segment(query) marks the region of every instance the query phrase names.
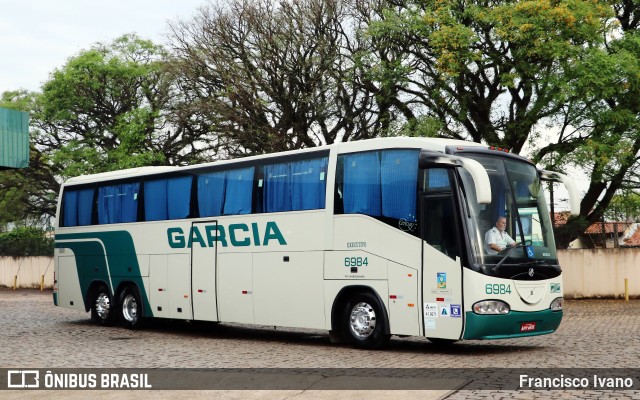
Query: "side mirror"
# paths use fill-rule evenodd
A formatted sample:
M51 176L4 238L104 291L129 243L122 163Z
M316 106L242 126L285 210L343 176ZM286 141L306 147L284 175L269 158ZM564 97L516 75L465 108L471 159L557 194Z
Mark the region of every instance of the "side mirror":
M573 180L567 176L563 174L557 172L545 170L539 170L542 181L562 182L567 189L569 196L569 202L571 215L579 215L580 211L580 202L578 193L577 188Z

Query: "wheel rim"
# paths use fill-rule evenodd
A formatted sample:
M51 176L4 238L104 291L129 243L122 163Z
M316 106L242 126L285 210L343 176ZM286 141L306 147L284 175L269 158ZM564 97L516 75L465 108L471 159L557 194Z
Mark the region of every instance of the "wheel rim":
M95 310L98 317L103 320L106 320L109 316L111 304L109 295L101 291L96 298L95 305Z
M353 307L351 311L349 324L352 334L359 339L366 339L372 334L376 326L376 315L372 306L364 302L360 302Z
M123 298L122 309L122 314L124 318L128 322L134 322L137 320L138 312L138 307L137 302L134 295L128 294Z

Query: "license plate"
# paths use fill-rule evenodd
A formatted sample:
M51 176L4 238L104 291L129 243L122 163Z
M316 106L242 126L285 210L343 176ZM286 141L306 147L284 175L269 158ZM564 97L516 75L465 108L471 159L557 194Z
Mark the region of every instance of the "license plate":
M525 322L521 324L521 326L520 331L523 332L534 331L536 327L536 322Z

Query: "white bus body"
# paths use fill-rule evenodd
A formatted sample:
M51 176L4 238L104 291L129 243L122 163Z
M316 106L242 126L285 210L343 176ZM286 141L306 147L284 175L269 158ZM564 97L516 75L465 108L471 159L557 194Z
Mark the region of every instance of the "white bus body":
M91 313L92 319L106 325L121 321L132 329L140 326L144 317L229 322L329 330L356 346L380 347L390 335L415 335L445 341L518 337L554 332L562 317L562 283L548 214L540 186L540 176L569 181L560 174L538 171L524 159L474 143L438 139L390 138L337 144L322 147L186 167L150 167L72 178L62 186L57 212L54 304ZM485 230L492 227L496 216L507 214L509 233L519 244L507 254L489 255L482 251Z

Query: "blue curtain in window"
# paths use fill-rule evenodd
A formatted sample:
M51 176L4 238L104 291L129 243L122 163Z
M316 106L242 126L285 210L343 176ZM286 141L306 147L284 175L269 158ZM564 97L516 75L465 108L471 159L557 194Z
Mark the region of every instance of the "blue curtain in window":
M132 183L130 184L126 184L120 185L121 189L120 193L121 205L122 212L121 213L121 220L118 222L136 222L137 218L139 183Z
M115 186L109 186L105 187L100 187L98 190L98 224L108 224L116 222L115 217L116 212L119 212L120 209L116 210L116 197L118 192Z
M183 219L188 217L190 213L190 204L191 190L193 178L190 175L185 177L173 178L168 180L167 191L167 207L169 219Z
M70 226L77 226L78 224L77 212L78 208L78 192L71 190L66 190L64 193L64 206L63 211L64 213L63 226L69 227Z
M222 215L225 190L225 172L215 172L217 173L203 174L198 176L198 197L199 217L219 216Z
M228 215L249 214L252 210L252 195L254 171L254 167L250 167L242 169L227 171L226 176L226 182L225 197L223 209L223 214Z
M439 168L437 169L429 169L429 178L428 187L432 189L437 188L446 188L450 186L449 179L448 170Z
M265 165L264 170L263 210L265 212L272 212L291 211L292 207L291 198L291 163L281 163L283 164Z
M516 190L516 197L519 198L529 198L531 195L529 188L530 183L521 181L517 181L515 182Z
M504 185L503 179L499 177L490 176L490 180L492 192L492 202L491 204L493 217L492 226L493 226L499 216L506 216L506 189Z
M166 220L168 216L167 207L167 181L163 179L159 180L149 181L144 182L144 196L145 218L147 221Z
M382 152L381 184L382 204L382 216L414 222L416 222L417 177L419 152L415 150L390 150Z
M78 195L77 199L78 203L77 214L77 224L81 226L91 225L92 221L92 216L94 196L94 189L84 189L78 191Z
M138 183L131 183L129 184L124 184L101 187L98 190L98 224L104 224L134 222L137 220L137 204L139 185Z
M328 157L318 159L295 162L291 163L291 206L292 210L302 210L321 209L325 208L326 182L326 174L328 163Z
M343 187L344 213L359 213L374 216L381 216L381 210L380 162L377 152L366 152L364 153L349 154L344 156L344 183Z

